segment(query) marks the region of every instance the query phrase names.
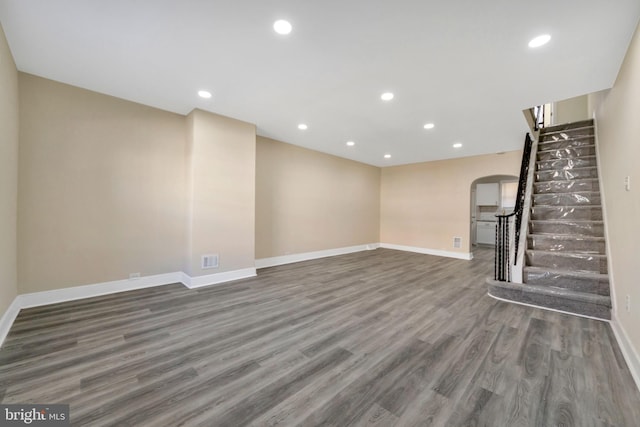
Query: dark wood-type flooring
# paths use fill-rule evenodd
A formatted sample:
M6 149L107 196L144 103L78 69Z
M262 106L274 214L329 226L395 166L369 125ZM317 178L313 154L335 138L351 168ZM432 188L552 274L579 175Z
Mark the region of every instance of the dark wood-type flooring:
M0 400L4 403L70 403L72 425L81 426L219 426L268 425L491 426L640 426L640 397L607 323L500 302L486 296L485 279L493 270L492 251L476 250L476 260L466 261L380 249L260 270L257 278L192 291L178 284L23 310L0 352Z

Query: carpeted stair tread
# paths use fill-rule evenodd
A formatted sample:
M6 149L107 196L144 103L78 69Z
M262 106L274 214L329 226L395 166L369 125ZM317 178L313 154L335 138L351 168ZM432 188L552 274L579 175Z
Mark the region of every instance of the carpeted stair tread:
M604 274L608 273L608 268L606 255L602 254L562 251L534 250L526 249L526 264L529 266L536 266L550 269L574 271L592 272Z
M596 166L588 166L579 168L554 170L556 169L539 170L535 172L536 176L536 183L551 181L568 181L576 179L598 179L597 168Z
M593 119L584 120L545 127L545 128L541 129L540 134L548 134L562 132L560 131L573 130L594 127L594 123Z
M596 278L606 280L608 280L608 274L596 273L592 272L578 271L559 269L552 269L543 267L533 266L524 267L525 272L549 272L577 278Z
M588 149L595 149L595 144L591 144L587 145L582 145L574 147L560 148L562 149L552 148L547 148L543 147L537 151L537 155L538 154L552 153L556 151L574 148L578 148L583 149L583 148ZM568 142L571 140L565 140ZM559 142L557 141L552 141L555 142Z
M595 205L579 205L575 206L567 205L536 205L531 208L531 220L602 220L603 218L601 206Z
M533 286L545 286L559 288L569 289L580 292L589 293L605 296L610 296L610 291L608 275L595 272L585 272L534 266L527 266L523 272L526 283Z

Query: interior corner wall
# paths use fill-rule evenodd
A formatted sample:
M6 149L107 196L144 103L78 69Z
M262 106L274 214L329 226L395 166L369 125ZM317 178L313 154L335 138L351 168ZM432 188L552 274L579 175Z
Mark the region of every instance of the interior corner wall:
M256 130L255 125L195 109L187 117L188 188L187 239L187 261L185 267L186 273L193 277L246 269L255 267L255 177L256 155ZM201 269L201 255L214 254L219 255L219 267L214 269Z
M584 95L556 102L555 101L553 108L553 124L562 124L575 122L589 119L590 118L588 110L588 95Z
M636 354L640 355L640 281L638 277L638 257L640 253L640 177L638 165L640 161L640 121L637 116L640 109L640 27L636 31L613 87L608 93L597 93L593 98L595 111L601 182L605 205L607 234L609 249L610 275L612 279L616 311L613 315L627 333L628 337L635 349ZM625 190L625 179L628 175L632 181L630 191ZM631 301L630 312L626 309L626 295Z
M19 117L18 72L2 28L0 25L0 319L18 294L17 285L17 213Z
M381 180L381 206L380 237L383 244L407 246L435 251L457 252L463 254L470 253L470 189L474 180L488 175L519 175L522 151L512 151L500 155L495 154L420 163L408 165L383 168ZM453 237L462 237L462 248L453 248Z
M144 276L174 272L182 270L186 215L185 182L186 155L185 118L186 117L19 72L20 124L18 210L18 289L21 294L126 279L134 272Z
M258 136L256 160L256 258L260 259L355 246L379 242L380 178L380 168L341 158Z

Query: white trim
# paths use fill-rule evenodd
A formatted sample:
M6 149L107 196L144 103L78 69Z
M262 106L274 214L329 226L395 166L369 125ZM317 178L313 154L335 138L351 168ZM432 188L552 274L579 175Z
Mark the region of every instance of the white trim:
M190 289L256 276L256 268L245 269L197 277L193 278L182 272L176 272L142 277L134 279L127 279L39 292L17 295L0 320L0 347L3 343L21 309L53 304L128 291L165 285L179 283Z
M614 314L610 323L619 346L632 376L639 391L640 389L640 356L634 347L625 329Z
M0 345L1 347L19 312L21 308L19 299L16 297L6 310L4 314L0 320Z
M540 137L540 130L533 132L533 141L530 154L529 165L525 190L525 200L523 208L520 230L519 244L517 249L518 255L516 260L515 255L515 251L509 251L513 253L510 255L511 273L512 282L517 283L523 283L525 260L525 254L527 246L528 238L529 221L531 214L531 209L533 201L533 193L535 177L537 153ZM512 248L515 244L515 225L513 231L510 235L510 243Z
M182 283L190 289L208 286L222 283L232 281L253 277L257 276L255 267L237 270L201 276L191 277L184 273L182 273Z
M611 326L625 360L638 389L640 391L640 356L632 344L624 328L617 318L617 303L614 270L612 264L612 258L611 243L609 237L606 195L604 189L604 181L601 166L601 162L597 115L596 111L593 111L592 116L594 123L594 128L596 156L596 164L599 182L604 229L608 271L611 302L612 304L612 317Z
M609 320L590 316L555 309L517 301L503 298L492 295L490 291L486 293L487 295L497 300L501 301L539 309L555 312L568 315L576 316L589 319L606 322L607 323L611 323Z
M22 294L16 297L19 301L21 309L93 297L127 291L152 287L169 284L182 282L182 276L180 272L169 273L142 277L135 279L128 279L81 286L72 287L34 293Z
M473 254L468 252L457 252L447 251L425 248L409 246L392 244L385 243L381 243L380 246L382 248L391 249L409 252L431 255L468 260L473 260Z
M324 250L273 257L268 258L256 259L255 264L258 269L263 268L287 264L310 260L358 252L368 250L373 250L380 247L380 243L369 244L361 245Z
M604 181L601 168L600 155L600 149L596 113L593 113L594 129L594 142L596 153L596 168L598 176L599 188L600 193L604 235L605 239L605 250L607 257L607 267L612 308L612 314L614 317L617 312L617 303L615 281L613 272L611 243L609 237L608 216L607 212L606 195L604 189Z

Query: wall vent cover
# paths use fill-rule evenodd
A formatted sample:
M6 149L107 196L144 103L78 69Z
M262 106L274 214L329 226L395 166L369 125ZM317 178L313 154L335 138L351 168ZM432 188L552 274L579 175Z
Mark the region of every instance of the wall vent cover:
M453 247L456 248L461 248L461 237L454 237L453 240Z
M201 268L204 269L218 268L219 264L219 258L217 254L210 254L208 255L202 255L201 260Z

